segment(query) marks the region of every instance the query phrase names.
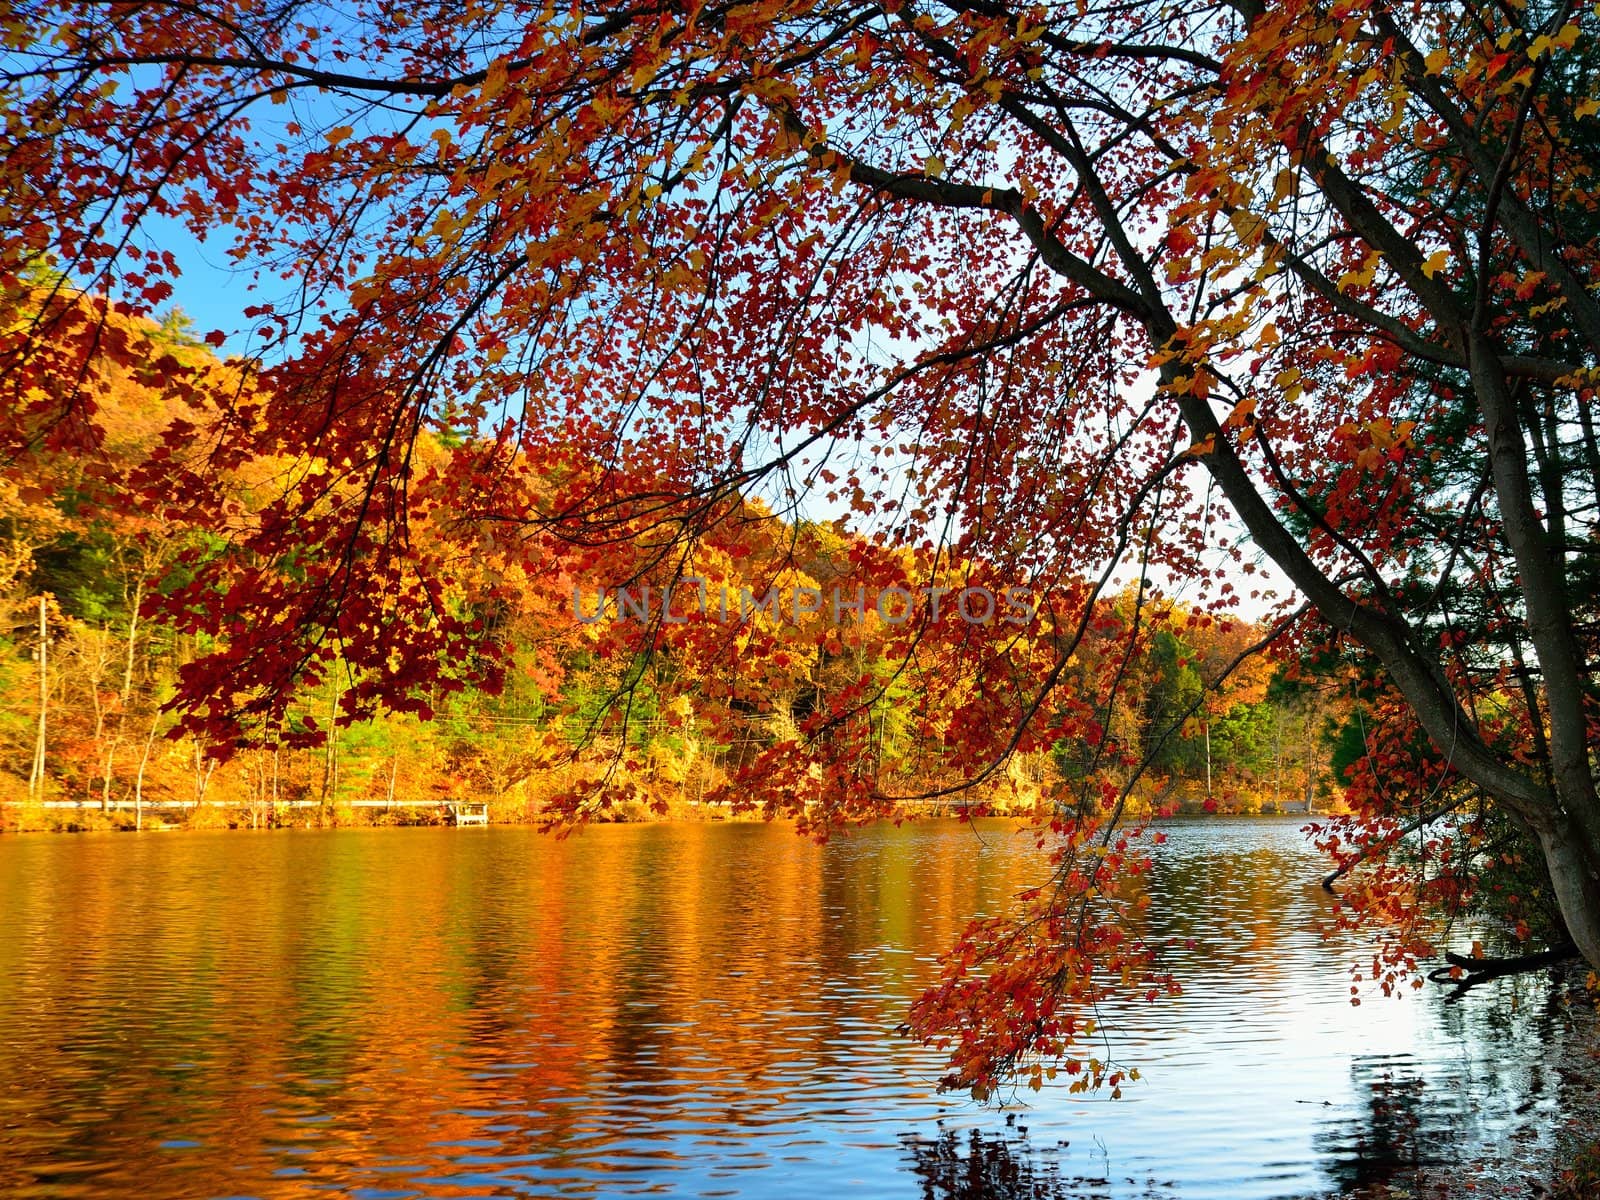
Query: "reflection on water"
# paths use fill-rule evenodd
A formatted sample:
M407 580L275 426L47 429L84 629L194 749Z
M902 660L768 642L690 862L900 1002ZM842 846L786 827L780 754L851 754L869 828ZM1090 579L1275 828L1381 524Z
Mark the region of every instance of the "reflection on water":
M1118 1103L1047 1089L1029 1108L993 1113L932 1092L939 1061L894 1036L907 1002L966 919L1034 880L1032 843L996 821L982 835L954 822L866 831L821 848L780 829L754 825L601 828L561 843L518 829L6 838L0 863L0 1194L27 1197L455 1197L680 1195L937 1197L941 1200L1278 1198L1352 1194L1437 1162L1487 1161L1514 1174L1551 1156L1570 1104L1592 1104L1592 1026L1535 980L1502 980L1446 1007L1433 995L1349 1006L1345 951L1325 945L1315 927L1327 904L1293 822L1209 822L1175 826L1151 880L1150 936L1173 941L1184 996L1110 1011L1118 1058L1140 1064L1147 1078Z
M1439 1030L1450 1053L1440 1062L1423 1061L1411 1054L1356 1056L1351 1060L1352 1092L1363 1107L1358 1120L1336 1119L1323 1123L1314 1142L1333 1185L1344 1194L1363 1195L1378 1185L1418 1178L1519 1184L1527 1195L1544 1195L1539 1187L1553 1162L1571 1155L1562 1133L1584 1133L1592 1139L1595 1116L1600 1112L1595 1055L1600 1054L1592 1015L1571 1012L1560 989L1536 986L1513 991L1475 1013L1464 1013L1454 1004L1441 1005ZM1473 1148L1471 1158L1462 1159L1463 1146Z
M1027 1128L999 1133L972 1128L962 1133L942 1129L934 1138L915 1133L903 1134L901 1140L911 1161L911 1171L921 1182L923 1200L1108 1200L1112 1197L1146 1197L1155 1200L1177 1196L1171 1185L1133 1179L1114 1180L1107 1175L1067 1177L1061 1165L1062 1152L1071 1146L1065 1139L1052 1147L1037 1147L1030 1143Z

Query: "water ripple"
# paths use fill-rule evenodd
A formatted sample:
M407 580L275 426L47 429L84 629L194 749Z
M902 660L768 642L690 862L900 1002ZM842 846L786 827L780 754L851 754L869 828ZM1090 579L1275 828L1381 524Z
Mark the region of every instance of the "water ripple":
M1281 1200L1359 1194L1437 1163L1477 1161L1513 1173L1552 1154L1573 1106L1595 1107L1594 1015L1563 1008L1539 981L1508 980L1446 1010L1434 995L1350 1007L1345 963L1353 948L1322 940L1327 907L1313 858L1291 821L1179 823L1157 852L1146 935L1164 941L1186 991L1168 1002L1106 1006L1114 1052L1146 1073L1119 1103L1048 1088L1027 1107L992 1112L933 1091L942 1064L891 1032L969 914L1000 909L1039 869L1032 842L991 821L979 841L964 823L873 828L821 848L782 829L743 825L598 829L561 844L521 829L355 831L244 836L9 838L0 844L0 1079L0 1194L21 1197L426 1197L847 1195L959 1200Z

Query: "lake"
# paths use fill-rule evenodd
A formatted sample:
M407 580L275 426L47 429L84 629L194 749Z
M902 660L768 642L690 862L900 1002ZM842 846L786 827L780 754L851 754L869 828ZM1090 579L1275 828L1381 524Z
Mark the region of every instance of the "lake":
M1593 1111L1595 1020L1539 976L1502 981L1445 1004L1443 990L1349 1004L1355 945L1321 938L1330 905L1296 820L1175 822L1150 881L1152 935L1175 938L1183 996L1108 1011L1112 1051L1144 1075L1118 1101L1051 1088L998 1111L934 1091L940 1060L894 1033L934 957L977 911L995 911L1036 875L1033 843L1007 821L873 826L819 847L785 828L745 824L598 827L562 842L519 827L0 838L0 1192L10 1197L354 1197L677 1196L1247 1200L1355 1195L1433 1164L1515 1185L1561 1152L1575 1113Z

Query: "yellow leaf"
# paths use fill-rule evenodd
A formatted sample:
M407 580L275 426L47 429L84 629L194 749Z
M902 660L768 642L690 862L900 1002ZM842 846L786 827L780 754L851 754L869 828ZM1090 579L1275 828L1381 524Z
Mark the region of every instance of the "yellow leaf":
M1374 251L1367 255L1361 268L1345 272L1337 281L1337 289L1342 292L1348 291L1355 287L1367 286L1372 282L1381 259L1381 253Z
M944 161L939 155L930 155L925 159L924 170L927 175L934 178L943 177L946 168Z
M1391 114L1380 123L1380 128L1385 132L1393 132L1400 127L1404 120L1408 93L1402 88L1397 88L1393 93Z
M1292 403L1300 398L1304 389L1301 372L1296 368L1290 367L1278 373L1274 379L1274 384L1282 390L1282 399L1287 403Z
M497 59L488 67L481 91L482 99L486 101L493 100L505 87L507 80L507 69L504 60Z
M1424 263L1422 268L1426 277L1431 279L1448 265L1449 259L1448 251L1440 250L1429 256Z
M344 125L332 128L325 135L327 141L330 146L336 145L352 136L354 132L353 126Z
M1439 48L1428 54L1425 59L1425 67L1428 74L1435 75L1442 74L1451 61L1451 54L1449 50L1444 48Z
M1235 209L1229 215L1230 222L1241 241L1252 244L1265 223L1260 218L1244 209Z

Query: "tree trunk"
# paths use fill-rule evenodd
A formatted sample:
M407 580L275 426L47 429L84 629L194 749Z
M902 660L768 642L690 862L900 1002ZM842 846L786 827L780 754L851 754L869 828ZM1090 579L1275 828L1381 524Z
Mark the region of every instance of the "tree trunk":
M1557 902L1576 945L1589 963L1600 967L1600 802L1588 744L1588 710L1582 673L1584 658L1573 629L1570 598L1567 594L1563 547L1553 542L1534 502L1528 468L1528 451L1503 370L1485 333L1475 328L1469 342L1469 359L1475 394L1488 436L1491 476L1501 513L1501 525L1516 562L1526 609L1526 624L1540 670L1547 713L1550 776L1555 803L1531 822L1539 833Z
M136 649L139 624L139 608L142 602L142 578L136 581L130 603L130 610L126 640L126 651L120 697L124 718L130 700L136 657Z
M135 664L138 629L138 609L142 599L142 578L135 582L130 604L123 675L119 696L117 727L106 754L102 783L102 810L109 809L109 799L114 772L115 756L125 735Z
M1560 587L1550 590L1551 563L1537 561L1544 542L1536 520L1530 523L1525 491L1518 505L1516 470L1503 464L1517 457L1515 447L1504 445L1507 435L1486 412L1495 457L1495 489L1510 498L1501 500L1508 540L1516 550L1529 604L1529 628L1539 666L1546 671L1543 691L1551 710L1552 788L1507 761L1484 742L1476 722L1465 712L1439 665L1413 639L1412 630L1392 614L1350 597L1314 562L1261 495L1205 402L1180 394L1177 400L1195 441L1212 440L1205 464L1257 544L1304 593L1324 619L1348 633L1377 657L1433 742L1444 751L1455 768L1534 830L1542 846L1555 897L1574 942L1589 963L1600 969L1600 838L1586 826L1600 826L1600 808L1582 739L1573 735L1582 725L1581 689L1572 687L1580 659L1574 655L1570 627L1551 612L1551 600L1560 598ZM1152 327L1152 342L1163 346L1174 328ZM1162 368L1166 384L1175 373L1170 364ZM1526 484L1526 458L1520 468Z
M142 830L143 786L148 761L159 723L159 712L152 719L151 725L145 741L138 769L136 775L134 797L135 801L136 831Z
M39 638L37 655L39 666L38 716L32 768L30 773L29 790L30 799L44 800L45 782L48 692L48 654L47 597L41 593L38 606Z
M204 752L200 742L196 741L194 747L195 789L194 810L198 811L202 805L209 781L217 765L216 760Z
M113 736L106 752L102 770L101 793L101 808L103 812L109 810L109 800L114 770L116 752L119 748L120 736L120 732Z
M1537 830L1547 864L1554 894L1571 938L1584 958L1593 966L1600 966L1600 886L1593 863L1594 855L1582 844L1580 832L1564 820L1547 829Z
M101 681L107 665L107 653L109 642L109 630L103 626L96 633L94 650L89 671L88 692L94 715L93 743L98 746L104 736L106 715L101 693ZM100 791L100 805L103 813L109 809L109 780L115 748L114 744L108 751ZM93 801L93 785L87 778L85 800Z
M1282 729L1283 719L1281 706L1274 706L1274 779L1273 798L1274 808L1281 807L1282 761Z
M325 752L324 772L321 805L325 817L330 814L335 800L337 784L338 759L337 718L340 691L336 683L332 687L328 729Z
M1315 725L1314 714L1308 710L1305 719L1306 745L1305 758L1306 782L1305 802L1307 816L1312 815L1316 780L1314 733Z

